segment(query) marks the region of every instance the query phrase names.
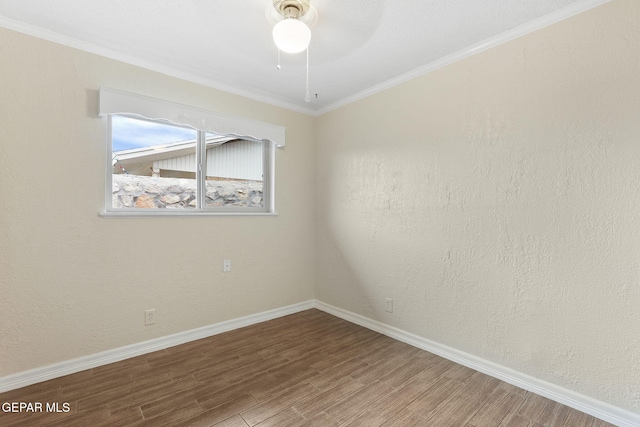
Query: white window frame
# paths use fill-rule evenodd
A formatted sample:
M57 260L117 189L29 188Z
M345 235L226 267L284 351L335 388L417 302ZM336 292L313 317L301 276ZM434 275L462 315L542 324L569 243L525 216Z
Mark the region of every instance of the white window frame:
M285 127L209 111L144 96L101 87L99 97L99 115L107 118L107 165L104 208L100 215L104 217L137 217L235 215L275 215L275 149L285 147ZM114 115L145 119L155 122L190 128L197 131L196 157L198 162L196 176L198 192L197 197L197 207L184 209L113 208L112 203L112 166L111 161L112 147L111 120ZM205 140L206 132L241 139L264 142L263 169L263 208L226 206L220 207L207 207L205 203L205 182L203 161L205 161Z

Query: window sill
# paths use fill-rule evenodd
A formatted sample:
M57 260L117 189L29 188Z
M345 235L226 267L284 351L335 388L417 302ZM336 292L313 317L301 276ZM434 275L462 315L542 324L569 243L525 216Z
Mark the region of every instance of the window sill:
M121 211L123 212L105 211L99 212L100 217L109 219L114 218L147 218L170 217L199 217L234 216L277 216L278 214L274 212L257 212L235 211L228 212L214 211L176 211L164 209L152 212L146 211Z

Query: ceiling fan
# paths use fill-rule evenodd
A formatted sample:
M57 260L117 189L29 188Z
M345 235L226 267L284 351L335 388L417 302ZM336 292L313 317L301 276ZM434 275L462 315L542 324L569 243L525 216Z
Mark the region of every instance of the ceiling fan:
M299 53L306 50L307 57L306 72L306 86L305 101L310 103L309 80L309 46L311 38L311 32L310 28L317 22L317 10L311 5L309 0L272 0L271 4L267 8L267 19L273 25L273 29L272 33L274 41L278 49L278 63L277 68L280 69L280 51L292 54Z
M312 7L309 0L273 0L271 10L271 20L273 24L273 36L275 44L282 51L289 53L298 53L303 51L308 48L311 37L310 27L314 25L317 20L317 13L316 8Z

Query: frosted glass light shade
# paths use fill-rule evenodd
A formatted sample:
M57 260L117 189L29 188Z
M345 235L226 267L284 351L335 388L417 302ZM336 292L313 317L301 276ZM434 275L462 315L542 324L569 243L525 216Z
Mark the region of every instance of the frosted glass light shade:
M294 18L289 18L281 21L276 24L273 29L273 36L276 46L282 51L289 53L298 53L304 51L309 45L311 36L311 32L308 26L304 23Z

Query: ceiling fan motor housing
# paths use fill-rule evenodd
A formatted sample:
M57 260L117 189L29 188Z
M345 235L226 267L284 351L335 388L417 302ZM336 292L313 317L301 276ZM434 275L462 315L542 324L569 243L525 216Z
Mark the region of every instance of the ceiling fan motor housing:
M309 11L310 7L309 0L273 0L273 6L285 19L289 18L293 18L298 19L303 16Z

